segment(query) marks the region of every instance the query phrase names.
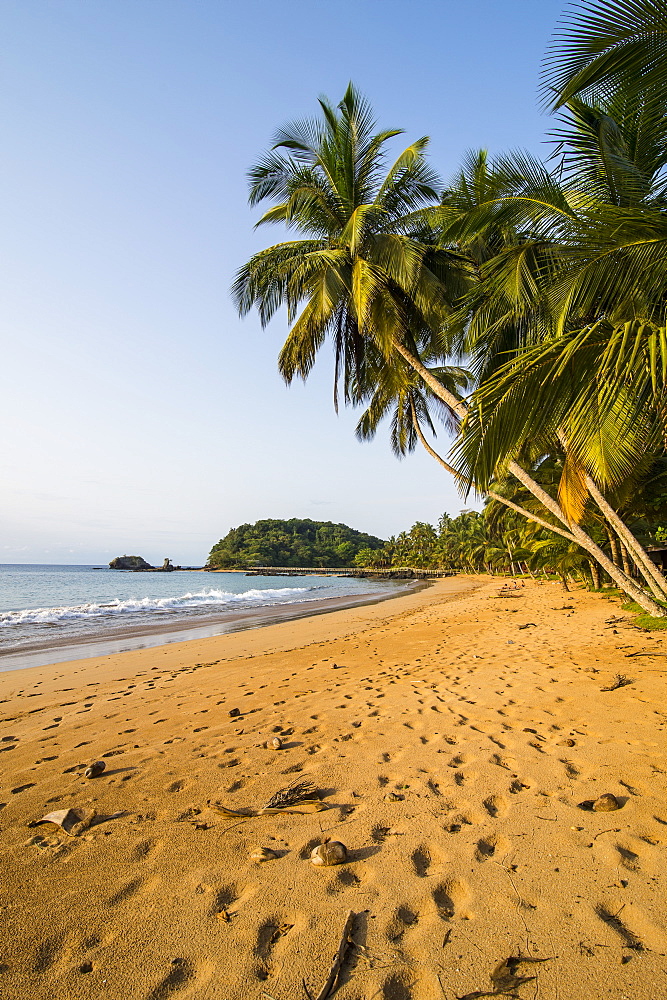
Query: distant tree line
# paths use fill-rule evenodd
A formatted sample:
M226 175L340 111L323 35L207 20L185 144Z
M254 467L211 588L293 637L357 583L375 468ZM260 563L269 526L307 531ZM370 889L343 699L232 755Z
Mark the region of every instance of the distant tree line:
M293 518L287 520L267 519L233 528L211 549L207 565L219 569L251 568L256 566L277 567L350 567L355 565L355 558L362 549L371 553L382 548L385 542L381 539L341 524Z
M572 580L595 590L613 581L601 569L597 561L572 540L558 536L492 498L485 503L483 511L465 510L454 518L444 513L436 526L422 522L415 523L410 530L391 537L380 550L362 549L354 560L359 568L372 569L409 568L436 569L453 572L559 577L566 588ZM664 491L664 476L657 475L651 489L627 499L626 517L634 533L644 544L663 543L667 537L667 495ZM637 575L623 540L600 515L587 521L587 527L612 564L623 569L630 576ZM545 464L540 474L549 487L562 475L558 464L552 464L550 478ZM530 496L527 491L517 499L523 504L530 506Z

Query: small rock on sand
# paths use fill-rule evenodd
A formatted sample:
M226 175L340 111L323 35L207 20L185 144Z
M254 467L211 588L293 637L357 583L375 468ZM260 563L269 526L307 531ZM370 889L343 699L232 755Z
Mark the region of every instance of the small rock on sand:
M335 841L327 841L317 846L312 850L310 858L313 865L320 866L332 866L344 863L347 859L347 849L343 843Z
M594 811L614 811L621 808L621 804L614 794L609 793L605 793L595 800L592 807Z

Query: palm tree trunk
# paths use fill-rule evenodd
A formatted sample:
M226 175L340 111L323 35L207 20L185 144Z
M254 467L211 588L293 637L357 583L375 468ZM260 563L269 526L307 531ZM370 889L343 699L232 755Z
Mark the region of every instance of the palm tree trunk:
M616 565L608 558L606 554L578 524L570 523L558 504L519 464L512 460L508 465L508 471L524 485L571 533L578 544L598 561L618 586L634 600L649 614L655 617L667 617L667 611L663 608ZM414 370L418 372L432 391L460 420L467 415L467 406L446 389L426 366L405 347L397 337L392 337L392 344L395 349Z
M589 561L589 565L591 573L591 577L593 582L593 586L595 590L600 590L601 586L599 567L596 561L591 559Z
M667 581L641 544L625 523L607 501L591 477L587 475L585 479L587 489L607 520L619 536L622 542L626 545L638 568L647 581L653 592L657 597L667 597Z
M632 576L632 569L629 557L628 552L623 542L620 542L620 547L623 567L624 571L628 576Z
M619 567L619 557L618 540L611 526L605 525L606 532L608 537L611 553L613 562L615 566Z

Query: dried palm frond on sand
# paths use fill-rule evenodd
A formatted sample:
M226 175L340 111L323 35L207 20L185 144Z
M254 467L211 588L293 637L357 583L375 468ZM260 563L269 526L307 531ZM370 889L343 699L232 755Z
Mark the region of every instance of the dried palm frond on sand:
M305 780L293 784L275 793L264 806L257 810L246 810L238 811L230 809L220 802L208 801L209 807L224 816L234 819L243 819L268 814L285 812L303 814L321 811L329 807L319 799L315 786L310 782Z

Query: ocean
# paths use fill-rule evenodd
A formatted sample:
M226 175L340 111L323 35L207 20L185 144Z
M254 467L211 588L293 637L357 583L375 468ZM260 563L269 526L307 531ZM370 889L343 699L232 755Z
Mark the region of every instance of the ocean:
M344 604L354 604L392 596L406 584L345 577L313 576L293 577L247 576L243 573L220 573L177 571L169 573L138 573L91 566L19 565L0 565L0 671L163 644L266 624L276 620L316 613Z

